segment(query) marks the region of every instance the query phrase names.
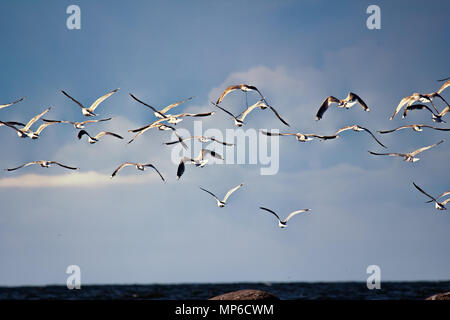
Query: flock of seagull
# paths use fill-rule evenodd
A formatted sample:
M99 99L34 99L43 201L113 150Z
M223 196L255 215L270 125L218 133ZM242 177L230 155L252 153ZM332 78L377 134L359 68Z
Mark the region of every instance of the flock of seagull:
M236 127L242 127L246 118L252 111L270 109L277 118L286 126L290 126L266 99L256 87L248 84L238 84L227 87L215 102L211 102L212 106L231 116ZM131 98L152 110L156 120L142 127L129 130L135 136L127 143L131 143L138 137L153 128L161 130L174 132L177 139L173 141L165 142L165 146L179 143L187 150L186 140L197 140L202 143L213 142L228 146L234 146L234 144L218 140L214 137L198 136L182 137L174 126L180 122L186 117L208 117L214 115L215 111L204 113L185 113L173 114L167 113L172 109L194 98L192 97L176 102L160 110L139 99L130 92ZM81 140L85 135L90 144L94 144L102 138L107 136L118 139L124 139L121 135L107 131L102 131L93 136L85 130L87 124L98 123L112 120L112 118L94 119L78 122L63 120L54 120L41 118L50 111L52 107L49 107L25 123L13 121L0 121L0 126L8 127L15 131L20 138L38 139L44 130L51 125L60 124L72 124L78 131L77 137ZM402 119L407 116L408 112L415 110L425 110L430 112L432 121L436 123L447 123L442 119L450 110L450 106L440 93L450 86L450 79L437 80L446 82L435 92L426 94L416 93L402 99L389 119L391 120L404 108ZM387 148L370 130L364 127L355 124L346 126L329 135L320 135L312 133L288 133L270 132L261 130L262 134L269 136L294 136L297 141L304 142L316 139L323 140L332 140L340 137L341 133L345 131L366 132L383 148ZM361 106L364 111L369 112L369 108L362 98L350 91L345 99L339 99L333 96L327 97L320 106L315 117L316 121L322 119L326 111L334 104L339 108L349 109L357 103ZM246 101L248 92L256 92L260 98L256 103L245 108L240 114L236 115L223 106L224 98L234 91L240 91L245 93ZM178 165L176 176L179 180L184 172L186 163L193 164L197 167L204 167L207 163L209 157L223 159L221 155L214 151L207 149L202 149L196 158L182 157ZM100 104L120 89L115 89L100 97L87 107L63 90L60 92L81 108L82 115L86 117L98 117L95 111ZM417 155L444 142L444 138L438 142L418 149L408 153L380 153L369 151L371 155L401 157L408 162L414 162L418 161ZM42 160L29 162L13 168L7 168L8 173L32 165L38 165L45 168L55 165L71 170L76 170L80 168L69 166L55 161ZM115 177L124 167L133 166L138 170L143 171L147 168L152 168L165 183L164 177L152 163L144 163L124 162L113 171L111 178ZM379 134L386 134L408 128L418 132L425 128L443 131L450 131L450 128L444 128L423 124L409 124L390 130L378 131ZM436 198L430 195L413 182L415 187L429 198L428 203L434 202L437 210L446 210L445 206L450 199L438 200L449 195L450 191L446 191ZM292 212L283 221L273 210L263 207L259 208L264 211L271 213L277 219L279 228L287 228L287 222L294 216L301 213L307 213L312 209L303 209ZM209 190L200 187L200 189L213 197L216 201L219 208L225 207L228 199L234 192L243 187L243 182L228 191L222 200ZM441 99L447 106L440 112L433 101L436 97ZM24 97L10 103L0 105L0 109L12 106L24 100ZM34 132L32 127L40 118L42 122ZM425 104L430 103L434 111Z

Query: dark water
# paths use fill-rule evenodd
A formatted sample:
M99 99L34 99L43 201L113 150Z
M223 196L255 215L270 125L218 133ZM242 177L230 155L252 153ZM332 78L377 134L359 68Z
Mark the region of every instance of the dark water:
M163 299L168 300L183 299L208 299L214 296L228 292L243 289L258 289L270 292L282 299L305 299L309 300L320 299L354 299L361 300L394 299L411 300L418 299L422 300L437 293L450 291L450 281L440 282L383 282L380 290L368 290L365 283L355 282L329 283L273 283L269 284L261 283L208 284L138 285L87 285L78 290L69 290L64 286L22 287L0 287L0 299L91 299Z

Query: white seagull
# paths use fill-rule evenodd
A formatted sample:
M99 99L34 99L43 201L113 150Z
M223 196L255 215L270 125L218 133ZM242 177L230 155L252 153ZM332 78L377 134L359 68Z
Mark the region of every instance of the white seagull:
M80 122L75 122L63 120L55 120L41 119L45 122L52 123L59 123L72 124L77 129L83 129L85 128L85 124L91 123L95 123L107 121L111 120L113 118L105 118L107 119L92 120L88 120Z
M313 140L313 138L317 138L323 140L329 140L339 138L339 136L337 135L325 136L314 134L293 133L281 133L271 132L260 130L262 134L266 135L267 136L295 136L296 140L301 142L305 142Z
M125 162L124 162L112 173L111 178L112 178L123 168L127 166L135 166L137 170L144 171L145 169L145 167L150 167L154 169L158 174L162 180L163 181L165 182L165 180L161 174L154 165L153 165L149 163L145 164L141 163Z
M418 149L410 153L405 153L407 154L401 153L377 153L370 151L368 151L369 153L374 155L378 155L395 156L404 157L404 161L411 162L415 162L420 160L420 158L416 158L415 156L420 153L431 148L436 146L444 142L445 140L443 139L437 143L427 146Z
M416 92L409 96L403 98L398 105L389 119L390 120L392 120L395 116L401 109L404 106L409 107L413 105L413 103L418 102L427 103L431 103L433 107L436 111L437 113L439 112L435 106L432 101L434 97L438 97L442 100L449 106L449 105L445 99L440 95L441 90L446 89L443 85L443 89L441 87L440 91L431 93L429 94L424 94L418 93ZM403 116L404 118L406 115L406 111Z
M78 139L81 139L83 135L87 135L88 136L88 140L90 144L94 144L99 141L99 138L103 137L101 136L109 135L115 137L119 139L123 139L123 137L117 134L111 132L105 131L103 131L99 133L94 137L91 136L87 131L83 130L80 130L78 134Z
M381 134L383 134L390 133L395 131L407 128L410 128L417 132L420 132L424 130L421 128L430 128L435 130L446 131L450 131L450 128L441 128L428 125L424 124L410 124L412 125L407 125L399 127L395 129L382 131L380 130L377 131Z
M342 132L348 130L352 130L356 132L359 132L364 131L370 134L375 141L380 145L385 148L387 148L386 146L379 141L371 131L366 128L363 127L356 124L354 125L350 125L342 128L338 130L334 133L334 135L338 135Z
M118 88L106 94L99 98L88 108L84 107L85 106L72 97L66 92L63 90L61 90L62 93L81 107L82 114L85 116L98 116L94 112L97 107L101 103L106 99L115 93L120 89Z
M72 170L78 170L79 168L67 166L62 164L55 161L52 161L42 160L40 161L34 161L26 163L20 166L15 168L5 169L3 170L9 171L13 171L21 168L26 167L30 165L37 164L41 166L42 167L47 168L51 166L53 164L55 164L61 167Z
M413 182L413 185L421 192L427 196L432 200L427 202L435 202L435 208L438 210L447 210L445 206L450 200L450 199L447 199L442 202L439 202L433 197L427 193Z
M226 203L227 200L232 193L243 186L243 184L242 183L234 187L228 191L223 199L224 200L221 200L215 195L211 192L205 189L200 187L200 189L208 193L216 199L218 207L220 208L225 207Z
M130 92L130 96L137 101L142 104L154 111L154 115L159 118L166 118L172 115L168 114L166 115L167 112L173 108L181 104L194 98L194 96L188 98L175 103L171 104L160 110L158 110L150 105L142 101L136 97L131 93Z
M233 118L234 122L237 127L242 127L244 124L244 120L247 115L253 110L256 108L261 108L259 109L263 110L267 108L271 109L272 111L282 123L288 126L290 126L289 125L272 106L268 105L265 101L266 100L261 99L259 101L247 108L237 117L227 110L217 104L218 103L211 102L212 104L228 114Z
M8 122L3 122L3 124L15 130L18 136L22 138L26 138L27 137L31 138L35 137L35 133L29 128L45 114L50 111L51 107L49 107L41 113L32 118L26 125L21 128L17 128L13 125L6 123ZM42 128L41 131L43 130Z
M316 114L316 121L322 119L324 113L328 110L329 106L333 103L337 103L337 107L344 108L348 109L358 102L364 110L365 111L369 113L370 109L364 101L356 94L350 91L345 99L337 99L336 97L332 96L327 97L323 102L318 111Z
M204 167L208 161L208 159L205 159L206 155L209 155L215 158L223 160L222 156L216 152L208 149L201 149L199 156L197 158L181 157L179 165L177 169L177 180L180 179L183 174L185 170L185 162L189 161L190 162L194 164L198 167Z
M200 136L192 136L190 137L182 138L174 141L166 142L163 144L170 145L178 143L182 143L183 141L194 140L196 139L197 140L202 143L205 143L211 141L227 146L232 146L235 144L224 142L219 140L214 137Z
M185 149L187 149L187 145L182 141L182 138L174 127L166 125L160 122L164 120L165 119L159 119L152 123L140 128L136 129L128 130L130 132L136 133L136 135L127 143L129 144L135 140L138 137L147 131L153 128L158 128L158 130L166 131L171 130L175 133L178 138L178 140L182 145Z
M281 228L286 228L287 226L287 222L295 215L306 212L310 211L312 209L302 209L291 213L283 220L281 220L279 216L273 211L269 209L262 207L259 208L273 214L278 220L278 226Z
M15 101L5 104L0 105L0 109L2 109L8 107L24 100L26 98L24 97L21 98Z

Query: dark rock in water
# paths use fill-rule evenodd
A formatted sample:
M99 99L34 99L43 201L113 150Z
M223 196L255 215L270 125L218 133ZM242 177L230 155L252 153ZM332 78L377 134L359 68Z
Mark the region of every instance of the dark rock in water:
M279 300L279 298L272 294L271 293L259 290L255 290L245 289L246 290L242 290L231 292L226 293L209 299L210 300L253 300L264 301Z
M426 299L427 300L450 300L450 292L445 292L447 293L440 293L432 296Z

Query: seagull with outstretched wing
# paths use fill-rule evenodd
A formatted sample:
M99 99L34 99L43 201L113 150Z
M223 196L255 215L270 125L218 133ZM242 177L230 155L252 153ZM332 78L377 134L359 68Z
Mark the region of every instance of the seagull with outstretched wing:
M277 218L278 222L278 226L281 228L286 228L287 226L287 222L294 216L301 213L309 212L312 209L303 209L295 211L291 213L283 220L281 220L279 216L273 211L267 208L261 207L259 208L272 214Z

